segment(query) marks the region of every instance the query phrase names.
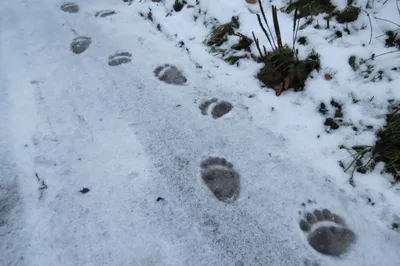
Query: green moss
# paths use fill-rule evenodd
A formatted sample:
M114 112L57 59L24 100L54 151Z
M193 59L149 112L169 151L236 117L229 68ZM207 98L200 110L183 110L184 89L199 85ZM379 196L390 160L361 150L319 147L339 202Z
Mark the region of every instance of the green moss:
M353 70L354 71L355 71L359 68L358 67L356 63L356 56L350 56L348 62L351 67Z
M398 34L393 32L394 31L388 31L384 34L388 37L385 39L385 43L386 47L395 47L400 48L400 41L397 37Z
M341 109L340 110L336 110L335 113L334 117L335 115L335 118L342 118L343 117L343 113Z
M298 43L301 45L307 45L308 44L307 37L303 36L298 38Z
M250 47L253 42L253 40L246 36L238 33L239 34L235 34L240 37L240 38L239 42L231 46L231 49L236 50L243 50L241 49L248 51Z
M173 9L177 12L181 11L186 3L186 1L176 0L175 1L173 7Z
M233 56L230 56L224 59L224 61L225 61L230 64L233 65L239 61L240 59L247 58L247 56L246 55L242 56L237 56L231 55Z
M336 20L340 23L347 23L351 22L356 21L359 15L361 10L359 7L351 6L347 6L345 9L336 15Z
M327 118L324 123L325 126L329 126L331 130L332 129L335 130L339 128L339 124L337 123L336 122L333 118Z
M305 60L298 60L295 55L292 49L287 46L285 46L275 51L267 54L267 56L261 61L264 63L264 67L260 71L257 76L260 81L262 81L267 87L274 88L281 86L284 81L289 83L289 88L294 88L296 91L304 89L306 81L312 71L320 69L320 59L318 54L313 50Z
M332 99L330 103L332 106L336 108L334 116L336 118L342 118L343 116L342 105L337 102L333 99Z
M335 32L336 37L340 38L343 37L343 33L342 32L338 30L338 31Z
M286 12L290 13L291 12L295 10L298 5L299 9L299 17L305 17L313 15L317 15L323 13L331 14L335 9L336 8L335 6L331 4L330 0L299 0L293 3L292 3L286 8Z
M322 114L325 115L328 111L326 107L325 103L321 102L320 105L320 107L318 111Z
M149 9L149 11L147 15L147 19L148 19L153 22L153 18L151 9Z
M296 62L292 49L287 46L284 47L277 50L267 54L265 58L262 59L262 61L265 65L260 71L257 76L259 80L263 82L267 87L274 88L281 83L289 74L292 70L292 67Z
M330 103L333 107L338 108L342 109L341 108L341 105L333 99L332 99Z

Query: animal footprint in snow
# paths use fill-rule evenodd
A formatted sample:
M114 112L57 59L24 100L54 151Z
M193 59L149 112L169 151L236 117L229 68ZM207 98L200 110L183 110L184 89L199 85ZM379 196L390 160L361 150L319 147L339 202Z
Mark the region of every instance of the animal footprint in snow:
M166 64L162 66L158 66L154 71L154 73L158 78L158 79L168 84L178 85L182 85L186 83L187 81L186 77L182 74L182 71L177 68L177 67L173 65Z
M74 38L72 42L71 43L71 49L75 54L79 54L82 53L87 50L91 43L91 38L84 36L81 36Z
M300 222L300 227L302 231L308 234L308 242L310 246L320 253L333 256L338 256L347 252L350 246L355 243L356 239L354 232L347 228L343 219L339 216L330 212L327 208L322 210L316 210L312 213L308 212Z
M116 66L127 63L131 62L131 60L132 54L128 52L124 51L117 51L116 53L110 56L109 57L108 64L111 66Z
M214 98L213 99L202 102L199 107L203 115L207 115L210 113L213 118L216 119L221 117L228 113L233 109L233 105L229 102L225 101L219 101L218 99Z
M62 4L60 8L61 8L62 11L70 13L77 13L79 10L79 6L77 4L73 3L64 3L66 4Z
M238 198L240 190L240 177L238 173L233 169L233 165L224 158L214 157L210 157L202 161L201 166L201 176L203 180L208 187L217 199L223 202L227 203L235 201Z
M112 10L104 10L96 12L95 17L100 17L102 18L107 17L113 15L117 14L116 13L116 11Z

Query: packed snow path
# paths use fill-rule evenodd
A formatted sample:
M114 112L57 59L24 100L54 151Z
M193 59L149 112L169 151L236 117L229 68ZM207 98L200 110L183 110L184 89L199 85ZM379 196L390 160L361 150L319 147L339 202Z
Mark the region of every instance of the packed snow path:
M254 122L239 98L218 78L221 73L213 72L215 79L208 78L211 69L207 64L200 68L189 57L137 15L120 1L79 1L79 10L71 6L60 9L62 2L56 1L7 0L0 7L1 38L0 45L1 176L0 185L0 265L9 265L262 265L398 265L400 240L397 235L384 229L378 217L354 193L338 188L329 173L314 170L297 154L292 154L287 149L284 138L273 134L264 126ZM328 232L322 226L334 226L332 233L341 236L326 248L317 245ZM111 20L102 19L109 9L119 9L118 18Z

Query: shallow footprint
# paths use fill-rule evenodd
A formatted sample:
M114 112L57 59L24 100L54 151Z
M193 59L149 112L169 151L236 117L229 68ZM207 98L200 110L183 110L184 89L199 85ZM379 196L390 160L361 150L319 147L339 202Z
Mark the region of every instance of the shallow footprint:
M230 112L233 108L233 106L230 102L224 101L219 101L218 99L214 98L213 99L202 102L199 107L200 110L203 115L208 115L210 111L212 117L215 119L219 118Z
M178 85L182 85L186 83L187 81L186 77L181 73L183 72L176 67L176 66L168 64L166 64L162 66L158 66L154 71L154 73L158 78L158 79L168 84Z
M60 7L62 11L70 13L77 13L79 10L79 6L77 4L73 3L65 3L60 6L62 7Z
M96 11L95 17L100 17L102 18L107 17L113 15L117 14L116 13L116 11L112 10L102 10L97 12Z
M87 50L91 43L91 38L84 36L81 36L74 38L72 42L71 43L71 49L75 54L79 54L82 53Z
M223 202L228 203L235 201L238 198L240 190L240 177L238 173L233 169L233 165L224 158L214 157L209 157L201 162L201 176L203 180L208 187L217 199Z
M131 62L131 60L132 54L128 52L124 51L117 51L117 52L110 56L109 57L108 64L111 66L116 66L127 63Z
M308 234L308 243L318 252L326 255L339 256L347 252L351 245L355 243L356 239L354 232L347 228L343 219L339 216L326 209L321 210L316 210L312 213L308 212L301 221L299 225L302 231Z

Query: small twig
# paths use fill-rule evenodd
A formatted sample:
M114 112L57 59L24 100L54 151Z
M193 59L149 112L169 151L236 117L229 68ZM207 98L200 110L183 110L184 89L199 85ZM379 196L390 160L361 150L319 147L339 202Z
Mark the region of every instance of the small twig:
M354 180L354 176L355 168L354 168L349 178L349 184L353 187L355 187Z
M364 63L370 60L373 60L378 57L389 54L393 53L400 52L400 50L396 50L392 51L384 53L377 55L374 54L369 58L365 60L363 60ZM372 97L371 101L373 99Z
M362 9L360 10L366 13L369 20L370 26L370 37L369 44L371 44L372 40L373 31L372 30L372 24L370 16L370 14L366 11Z
M377 39L384 36L388 36L387 35L386 33L379 35L376 37ZM391 31L394 33L398 31L400 31L400 27L399 29L393 30Z
M396 51L392 51L384 53L378 55L374 55L376 56L373 58L375 58L385 55L397 52L400 52L400 50L394 50Z
M383 21L388 22L399 27L400 27L400 24L398 24L394 22L387 19L381 18L374 16L375 19Z
M361 154L363 153L357 153L357 155L350 164L344 171L345 172L346 172L352 167L355 162L361 158L362 158Z
M35 173L35 175L37 182L40 182L40 179L37 173Z

